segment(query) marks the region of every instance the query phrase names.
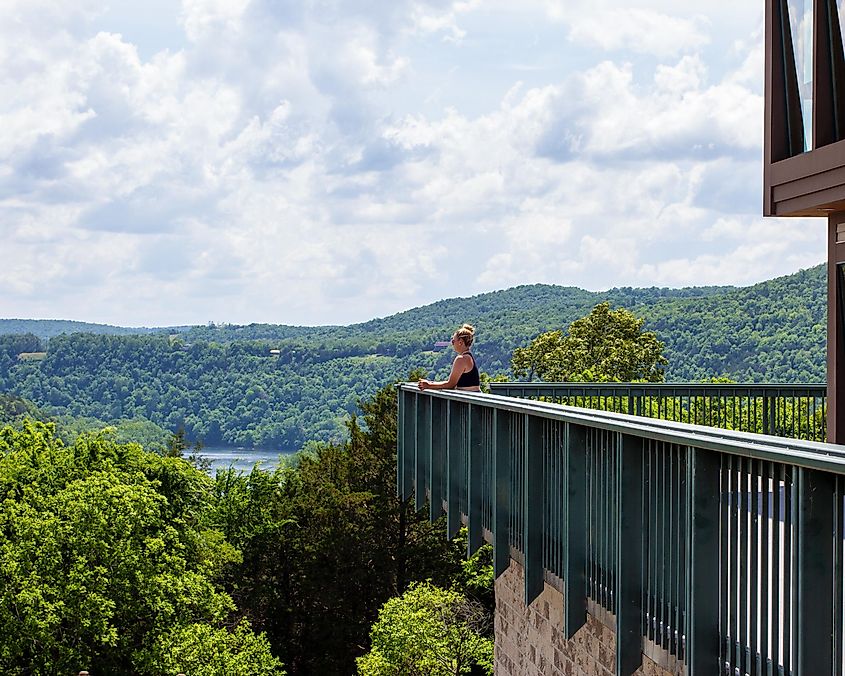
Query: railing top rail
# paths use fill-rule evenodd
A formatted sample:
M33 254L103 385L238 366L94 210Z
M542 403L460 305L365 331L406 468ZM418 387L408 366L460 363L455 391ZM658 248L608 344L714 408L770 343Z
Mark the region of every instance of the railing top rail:
M417 383L398 384L400 390L514 413L525 414L677 444L763 460L783 463L845 475L845 446L727 430L717 428L568 406L500 395L452 390L419 390Z
M678 394L690 391L713 393L733 393L738 392L761 395L769 393L806 393L814 396L826 394L827 387L825 383L767 383L763 384L751 383L658 383L624 382L587 383L571 382L525 382L514 381L489 383L491 391L516 389L535 390L572 390L593 391L618 390L672 392Z

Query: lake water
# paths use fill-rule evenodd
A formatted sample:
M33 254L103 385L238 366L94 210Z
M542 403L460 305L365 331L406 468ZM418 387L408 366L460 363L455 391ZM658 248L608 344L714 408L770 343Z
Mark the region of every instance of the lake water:
M210 460L212 464L211 471L212 475L217 469L226 469L231 466L240 471L249 472L256 463L260 463L260 468L266 470L273 470L278 465L279 457L291 455L290 453L280 452L276 450L265 449L208 446L201 449L200 455Z

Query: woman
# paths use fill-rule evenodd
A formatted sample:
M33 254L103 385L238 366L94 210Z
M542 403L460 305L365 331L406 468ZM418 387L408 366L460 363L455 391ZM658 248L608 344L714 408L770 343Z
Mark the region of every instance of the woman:
M452 347L458 354L454 360L449 378L445 381L432 381L425 379L421 379L418 384L420 390L431 389L453 389L480 392L480 376L476 361L469 350L474 338L474 329L471 325L463 324L453 335L451 341Z

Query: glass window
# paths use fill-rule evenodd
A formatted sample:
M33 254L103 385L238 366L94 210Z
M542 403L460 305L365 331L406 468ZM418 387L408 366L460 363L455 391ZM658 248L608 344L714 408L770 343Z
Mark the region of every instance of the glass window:
M843 37L845 37L845 0L838 0L837 5L838 13L840 28L840 32Z
M812 105L813 69L813 0L788 0L791 33L804 128L804 151L810 150L812 146ZM840 0L840 4L845 4L845 0Z

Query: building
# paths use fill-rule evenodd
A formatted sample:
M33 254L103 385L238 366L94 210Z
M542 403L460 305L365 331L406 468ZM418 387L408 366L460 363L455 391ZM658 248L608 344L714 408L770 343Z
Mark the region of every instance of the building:
M845 274L845 110L845 56L843 52L843 26L845 22L845 4L838 0L766 0L766 63L763 216L797 217L818 216L828 220L828 439L836 443L845 443Z

